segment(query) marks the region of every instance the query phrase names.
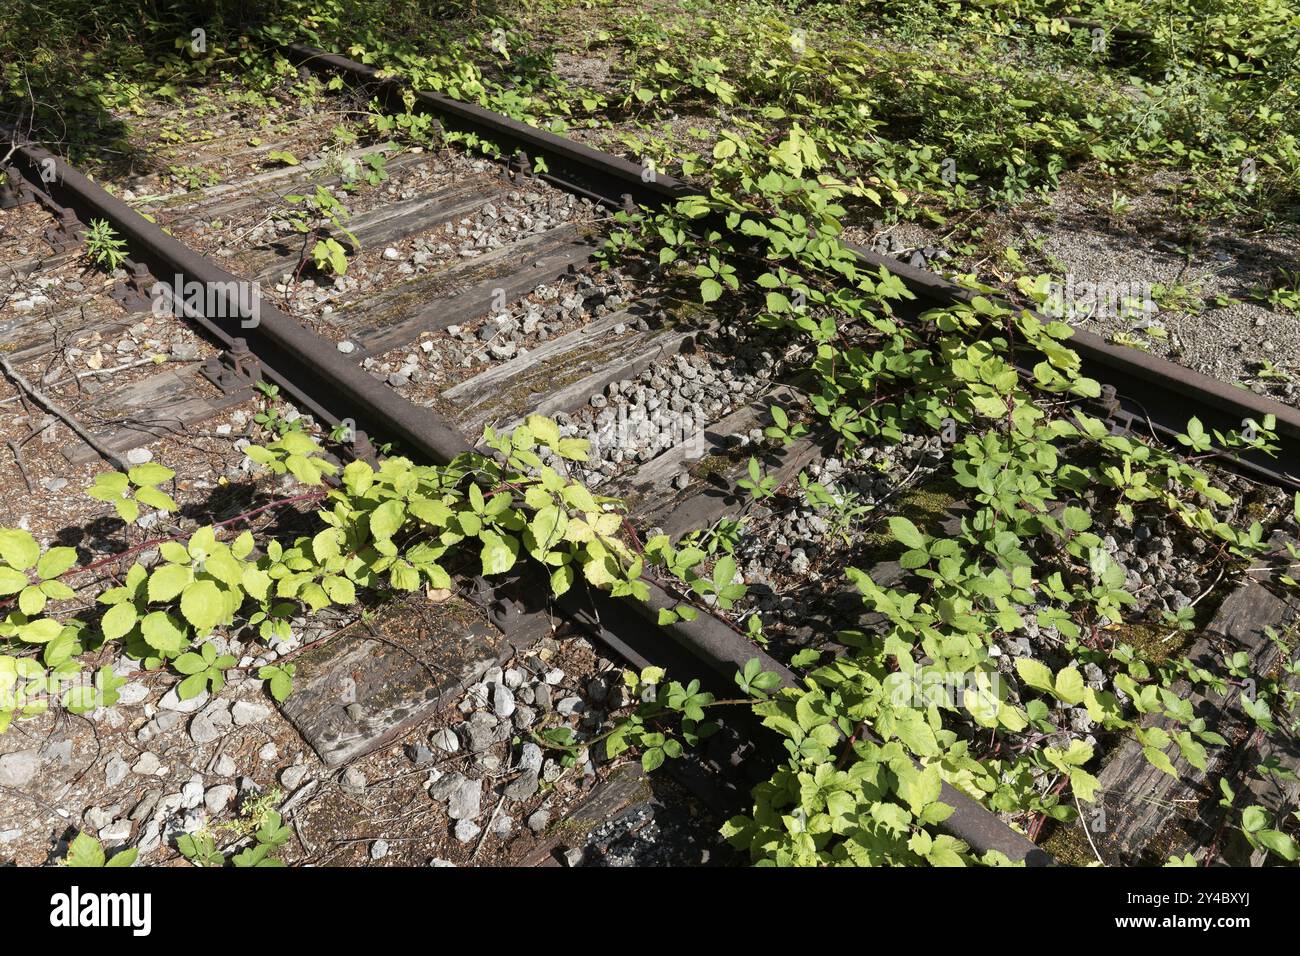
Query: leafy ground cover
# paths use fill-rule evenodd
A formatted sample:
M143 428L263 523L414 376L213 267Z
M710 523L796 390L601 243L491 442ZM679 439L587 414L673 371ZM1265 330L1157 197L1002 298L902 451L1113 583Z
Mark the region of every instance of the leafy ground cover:
M1244 675L1236 658L1211 669L1116 638L1137 622L1128 572L1104 538L1151 523L1197 540L1230 583L1278 527L1294 532L1300 504L1273 499L1258 518L1240 512L1207 461L1218 450L1271 447L1271 421L1221 435L1190 421L1179 454L1134 435L1115 435L1083 405L1100 387L1080 374L1068 327L1028 311L1049 304L1050 275L1017 275L1014 253L996 289L985 275L963 278L980 293L970 305L911 316L898 279L862 268L841 241L872 220L918 220L975 243L987 215L1052 191L1067 172L1123 183L1156 170L1172 173L1178 221L1191 241L1212 221L1275 231L1295 228L1300 170L1294 102L1298 12L1286 3L862 3L837 5L537 3L513 11L469 10L431 27L416 4L288 4L266 6L255 22L172 7L167 14L74 6L41 42L5 60L9 117L65 144L71 155L112 168L117 114L201 85L213 71L236 71L257 95L272 96L298 81L273 44L299 37L396 70L412 81L572 135L582 135L695 184L700 194L656 215L620 215L605 250L611 260L642 260L703 303L734 298L806 351L812 379L807 408L775 411L767 440L782 444L808 428L828 432L850 464L878 448L947 433L946 473L971 507L954 531L881 508L855 512L805 474L800 490L870 532L911 576L898 586L877 582L870 567L843 567L879 626L839 635L849 654L797 653L807 686L781 695L756 667L738 673L739 700L722 702L662 672L629 675L632 694L647 700L606 740L611 754L635 747L651 770L708 732L711 707L751 706L787 741L788 761L754 791L753 811L728 823L726 834L760 864L1004 864L943 833L942 780L1016 821L1071 820L1096 796L1099 740L1068 725L1078 708L1107 740L1135 736L1151 764L1170 774L1207 766L1207 749L1227 744L1169 688L1180 678L1221 693L1230 681L1256 681L1247 716L1270 733L1295 733L1294 663L1280 673ZM614 508L546 463L583 455L543 419L509 436L488 436L511 462L507 473L486 459L426 470L396 458L378 472L350 465L340 490L305 492L322 502L317 534L281 545L201 530L99 597L103 617L47 613L46 603L67 600L68 555L5 532L11 683L37 679L36 652L52 667L73 667L87 648L121 640L197 688L220 679L222 661L203 650L205 634L238 621L271 635L286 609L351 603L358 587L406 590L421 578L445 586L444 556L493 576L530 557L546 566L558 594L581 572L592 585L643 597L643 574L676 580L688 596L667 618L733 608L741 597L733 539L651 540L631 549ZM1284 863L1299 858L1294 807L1272 814L1254 806L1233 812L1243 834ZM312 485L325 470L310 440L284 436L251 455ZM94 493L119 509L159 493L157 472L102 478ZM375 131L434 144L427 119L371 111ZM1194 610L1152 609L1153 621L1175 633L1196 629ZM764 640L763 611L750 608L736 622ZM758 500L776 493L756 465L747 489ZM1032 633L1028 648L1004 668L996 660ZM1065 15L1099 20L1102 30L1068 28ZM285 693L290 674L266 673L272 695ZM960 690L936 695L899 692L928 685Z

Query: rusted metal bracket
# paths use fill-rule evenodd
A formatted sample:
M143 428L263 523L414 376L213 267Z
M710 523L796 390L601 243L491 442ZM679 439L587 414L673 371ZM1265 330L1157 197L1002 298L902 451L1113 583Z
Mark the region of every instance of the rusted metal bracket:
M512 182L517 182L520 177L533 177L534 171L532 162L527 152L521 149L515 152L509 161L506 168L506 176Z
M45 230L43 238L51 247L55 253L64 253L80 247L84 240L85 229L74 211L68 207L60 207L57 224Z
M259 361L249 348L245 338L234 338L229 349L223 351L220 356L209 359L202 368L202 374L226 394L233 394L243 390L251 389L256 382L262 380L262 370Z
M128 272L128 279L116 281L109 295L128 312L144 312L150 310L152 303L150 292L152 277L147 267L141 262L127 259L124 264Z
M1124 435L1133 433L1144 421L1143 417L1133 413L1124 407L1115 386L1105 383L1101 388L1101 395L1087 403L1088 410L1109 424L1111 435Z
M14 166L7 166L0 170L5 177L4 182L0 184L0 209L8 209L38 201L35 193L25 179Z

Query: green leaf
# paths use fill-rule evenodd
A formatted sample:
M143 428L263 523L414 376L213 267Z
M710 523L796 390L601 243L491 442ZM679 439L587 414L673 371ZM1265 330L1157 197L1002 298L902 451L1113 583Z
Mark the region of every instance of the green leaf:
M889 518L888 522L891 533L895 539L905 546L911 549L925 548L925 537L909 519L899 516L894 516Z
M492 531L483 531L480 535L482 542L481 558L483 575L503 574L514 566L519 548L518 542L513 537L504 537Z
M1050 669L1038 661L1031 658L1018 658L1015 662L1016 670L1023 681L1029 686L1050 693L1056 693Z
M0 595L6 595L16 593L26 588L29 584L28 576L22 572L4 565L0 565Z
M208 632L225 617L225 603L221 591L213 581L195 581L187 586L182 594L181 605L182 614L200 635Z
M32 535L26 531L19 529L0 528L0 559L17 570L25 570L36 564L40 554L40 549Z
M101 629L106 639L111 640L119 638L131 631L139 617L135 605L129 602L113 605L104 616L101 622Z
M67 547L53 547L41 556L36 565L37 574L44 580L58 577L74 566L77 560L75 548Z
M105 863L105 854L99 841L85 833L79 833L72 841L69 846L65 862L67 866L82 868L88 867L93 868L103 867Z
M702 302L706 304L719 299L723 291L722 285L714 279L708 278L702 281L700 287L701 298Z
M164 602L172 600L184 590L191 580L191 570L187 565L165 564L155 569L150 575L147 587L148 598L152 602Z
M370 530L373 537L377 540L383 541L391 539L392 535L400 528L404 517L404 507L401 501L391 499L379 505L370 515Z
M163 611L155 611L145 616L141 623L141 632L147 644L164 655L174 655L183 649L188 643L188 636L183 626L171 615Z
M1077 704L1084 699L1085 683L1082 676L1078 670L1072 667L1063 669L1056 675L1055 688L1056 695L1062 700L1071 705Z
M127 474L131 483L143 488L151 487L173 478L176 474L173 470L155 462L147 462L129 469Z

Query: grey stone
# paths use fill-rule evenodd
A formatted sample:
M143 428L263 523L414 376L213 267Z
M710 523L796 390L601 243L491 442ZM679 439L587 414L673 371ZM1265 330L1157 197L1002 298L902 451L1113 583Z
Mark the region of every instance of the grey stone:
M438 801L448 801L452 793L464 783L466 778L458 772L454 772L437 777L428 789L431 799Z
M83 819L87 826L97 831L107 826L114 819L114 814L98 806L94 806L87 809L83 815Z
M204 798L204 804L209 813L215 815L221 813L234 797L236 792L234 786L227 784L219 784L208 789Z
M560 700L556 706L556 711L563 716L570 716L582 713L586 710L585 703L580 697L572 696Z
M455 868L456 864L450 861L440 858L430 858L428 865L429 867L442 868Z
M432 747L445 753L450 754L458 752L460 748L460 741L455 732L449 727L444 727L433 732L429 739Z
M159 707L164 710L172 711L183 714L196 712L208 702L209 695L206 690L192 698L183 701L178 697L177 686L172 686L159 702Z
M435 756L432 750L428 747L421 743L418 743L407 746L406 751L408 758L417 766L423 766L434 762Z
M108 843L116 843L123 842L130 838L132 830L132 824L130 820L123 819L116 821L101 829L98 835L101 842Z
M235 703L231 710L231 716L236 727L243 727L253 725L266 720L271 714L271 708L261 702L241 700Z
M153 456L152 452L148 449L143 447L137 447L127 451L125 455L126 460L129 464L136 465L141 465L152 460Z
M358 791L362 790L366 787L367 781L365 774L358 767L350 767L344 773L342 777L342 782L345 787L354 791Z
M546 828L550 821L550 814L548 810L544 809L539 809L530 815L526 821L529 828L535 833L540 833Z
M476 779L463 778L449 795L447 815L452 819L460 820L477 818L481 810L481 799L482 791L481 782Z
M388 841L380 839L372 842L370 848L370 855L371 859L377 861L382 859L388 855L390 847Z
M118 755L114 754L107 762L105 768L105 777L106 785L110 787L115 786L125 778L130 769L127 763Z
M534 688L534 701L537 707L544 713L550 711L552 704L550 688L548 684L539 682Z
M203 802L204 794L204 789L201 779L197 778L189 781L185 784L181 791L182 799L182 807L185 809L191 809L196 807Z
M143 829L142 834L136 845L140 855L146 855L150 853L161 845L161 827L158 821L150 821Z
M213 771L216 775L224 777L230 777L235 775L237 769L233 758L226 754L222 754L215 762Z
M456 824L454 830L454 834L457 840L462 843L467 843L474 839L481 831L481 826L468 819L461 819Z
M529 770L522 773L505 786L503 793L506 798L517 801L527 800L537 793L539 786L538 773L534 770Z
M194 715L189 726L189 733L192 740L196 745L205 745L218 739L222 733L213 723L205 710Z
M510 723L502 724L492 715L482 711L475 711L463 725L465 742L468 749L475 753L484 751L507 737L512 729Z
M140 703L148 696L149 690L145 684L138 682L128 682L118 689L119 696L117 706L132 706Z
M290 791L295 790L300 786L310 769L307 764L295 764L286 768L281 772L280 779L282 785Z
M493 835L503 839L509 836L514 826L514 821L512 817L507 814L502 813L497 815L493 821L490 830Z
M509 718L514 712L516 708L516 702L513 692L503 684L494 684L493 689L493 710L497 717L504 719Z
M273 742L268 742L261 747L258 752L259 758L264 761L272 761L276 759L279 753L277 745Z
M145 751L132 766L132 770L137 774L144 775L153 775L157 773L161 766L161 762L157 755L149 751Z
M162 792L157 789L151 789L146 791L130 812L129 816L133 820L138 822L146 819L152 815L159 802Z
M565 850L563 855L566 865L570 867L576 867L581 865L585 857L585 849L581 847L573 847Z
M531 707L522 704L517 706L513 718L515 727L520 730L526 730L535 723L537 715L535 710Z
M26 787L40 769L40 750L31 749L29 750L16 750L12 753L7 753L0 757L0 783L7 787Z
M540 773L543 760L543 754L541 748L536 743L529 741L522 744L518 765L520 769Z

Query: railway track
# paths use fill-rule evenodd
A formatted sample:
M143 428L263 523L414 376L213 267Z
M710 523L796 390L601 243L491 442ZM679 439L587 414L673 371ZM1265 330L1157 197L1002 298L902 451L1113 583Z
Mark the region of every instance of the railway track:
M664 206L690 193L685 184L491 112L419 90L415 99L445 128L492 140L512 159L503 165L452 154L403 154L382 163L388 192L356 204L344 224L361 249L346 277L306 278L300 235L261 214L269 201L299 188L338 192L346 177L324 162L299 162L159 204L149 220L50 153L30 144L14 152L11 202L32 221L15 230L13 275L30 275L51 265L50 256L30 255L38 234L59 257L73 257L93 220L108 221L130 250L124 276L87 302L37 301L0 325L10 364L53 389L85 380L50 364L61 340L31 321L38 309L60 335L87 338L83 350L138 325L154 279L216 291L183 311L202 337L187 338L160 371L123 362L119 374L139 376L91 394L59 393L63 422L95 416L89 439L66 444L68 465L134 463L162 441L189 434L213 417L258 408L258 381L272 382L324 431L341 428L354 439L339 452L374 460L377 443L395 442L404 454L440 465L471 449L486 424L508 428L535 412L557 418L563 435L591 438L594 452L587 483L628 501L635 526L677 535L755 510L737 490L751 450L758 450L771 405L799 405L797 348L695 304L677 301L649 275L591 273L601 221L614 209ZM557 618L577 626L623 663L701 677L720 692L752 658L789 688L801 685L799 674L722 618L707 614L661 627L658 616L678 603L677 595L651 582L648 602L584 592L549 603L544 584L525 577L497 584L465 580L461 600L434 610L415 650L396 648L398 623L355 625L294 657L301 672L284 712L329 768L342 767L405 736L450 702L493 692L488 675L552 638ZM1079 332L1071 343L1107 390L1101 409L1117 428L1171 438L1193 413L1214 428L1274 416L1282 448L1277 458L1244 457L1224 465L1279 487L1300 487L1300 414L1291 408ZM755 722L735 717L699 756L674 764L685 783L720 812L740 804L772 748ZM941 799L955 808L944 827L976 851L997 850L1013 860L1045 865L1051 856L946 783ZM898 275L918 299L904 320L930 306L966 303L972 294L933 274L857 249L860 262ZM303 67L343 74L364 96L398 97L403 89L371 68L298 44L285 53ZM776 488L787 487L807 466L833 477L823 439L811 436L760 454ZM937 473L943 449L918 438L881 471L886 486ZM1280 605L1246 623L1230 618L1219 629L1269 655L1262 628L1287 625L1289 609ZM820 639L841 625L843 581L793 606L830 608ZM346 153L344 158L375 171L389 144ZM631 804L625 783L599 787L595 799ZM755 556L774 547L760 530L747 545ZM273 296L249 298L249 282L275 289ZM755 523L780 524L772 509Z

